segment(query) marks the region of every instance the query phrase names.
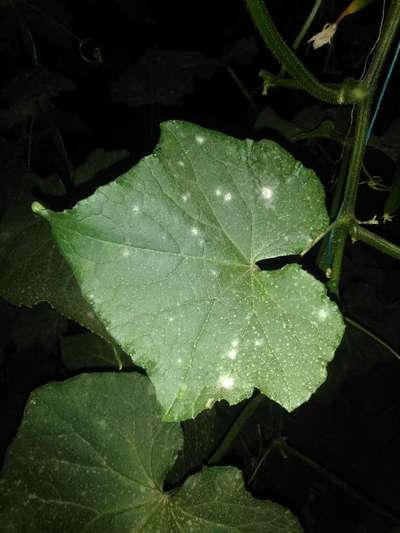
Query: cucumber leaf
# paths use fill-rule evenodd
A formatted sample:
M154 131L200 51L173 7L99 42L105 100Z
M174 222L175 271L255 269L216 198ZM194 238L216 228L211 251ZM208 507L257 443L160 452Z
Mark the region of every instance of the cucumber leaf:
M343 322L337 307L327 296L325 287L296 264L289 264L279 270L261 271L256 263L260 260L301 253L328 225L323 188L316 175L272 141L243 141L184 122L163 123L160 143L156 151L114 182L99 189L72 209L57 214L35 203L34 210L48 220L62 253L71 266L82 292L110 334L126 353L133 355L135 364L144 367L155 386L166 420L181 420L191 418L221 398L235 404L253 393L254 386L290 411L304 402L326 378L326 363L331 360L343 333Z
M207 468L188 478L182 487L169 492L163 490L164 479L182 445L182 435L179 423L162 423L153 387L147 378L135 373L100 373L82 375L64 382L45 385L31 395L21 426L7 453L0 481L0 520L3 532L60 533L106 533L139 532L145 533L194 531L199 533L238 532L296 533L302 530L296 518L285 508L275 503L257 500L244 490L241 472L231 467L219 467Z

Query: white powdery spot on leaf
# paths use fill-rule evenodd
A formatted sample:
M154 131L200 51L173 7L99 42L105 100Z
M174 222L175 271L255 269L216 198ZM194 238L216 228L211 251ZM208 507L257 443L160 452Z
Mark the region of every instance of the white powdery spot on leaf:
M182 200L186 203L189 199L190 197L190 193L185 193L181 195Z
M196 227L192 227L191 230L192 235L196 236L199 235L199 229Z
M222 193L221 189L217 188L215 192L216 197L217 196L221 196L222 194Z
M122 254L123 257L127 257L130 256L131 253L129 249L128 248L124 248Z
M219 379L219 383L222 388L227 389L231 389L233 386L235 381L233 377L227 376L221 376Z
M205 137L201 135L196 135L195 138L196 142L200 145L204 144L205 142Z
M185 163L181 160L179 160L178 163L179 166L183 168L185 167Z
M238 352L238 350L233 348L234 349L229 350L228 355L227 353L229 359L233 360L236 359Z
M323 308L318 311L318 318L322 321L326 320L326 319L328 316L328 311L325 309Z
M140 211L140 210L139 206L135 204L134 206L133 204L132 211L134 214L138 214Z
M106 430L108 425L106 420L105 419L102 419L98 420L98 425L102 430Z
M206 408L209 409L211 408L214 402L214 399L213 398L209 398L206 403Z
M227 202L231 201L233 197L231 193L229 192L227 192L224 196L224 201Z
M261 193L263 198L268 200L272 198L273 194L272 188L265 186L263 187L262 188Z

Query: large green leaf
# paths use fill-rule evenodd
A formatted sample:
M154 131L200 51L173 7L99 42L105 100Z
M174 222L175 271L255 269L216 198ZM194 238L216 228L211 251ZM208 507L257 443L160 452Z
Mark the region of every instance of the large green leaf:
M164 124L159 148L116 181L102 188L71 210L55 213L36 204L34 209L48 219L61 250L71 266L83 293L111 334L128 354L136 350L135 363L144 367L155 385L166 419L179 420L190 418L220 399L235 403L250 395L255 387L288 409L293 409L305 401L325 379L327 362L331 359L343 333L343 323L335 304L328 299L324 286L294 263L276 271L260 271L256 262L262 259L300 253L328 224L322 186L313 171L305 168L278 145L269 141L241 141L188 123L172 121Z
M174 533L193 531L200 533L234 532L263 533L300 532L301 528L292 514L281 506L271 502L253 499L244 489L241 472L233 468L209 468L189 478L182 487L169 493L163 491L163 482L182 444L182 437L179 424L162 422L153 387L147 378L134 373L120 374L84 374L66 382L46 385L32 394L19 431L8 451L0 483L0 520L2 532L59 533L123 532Z

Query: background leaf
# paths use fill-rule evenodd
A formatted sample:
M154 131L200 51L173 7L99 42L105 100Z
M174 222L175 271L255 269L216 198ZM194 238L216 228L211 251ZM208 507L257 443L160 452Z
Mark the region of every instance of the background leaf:
M20 430L8 451L0 483L0 518L4 532L28 531L32 533L69 532L169 532L196 531L200 533L234 532L291 533L303 531L298 522L289 511L277 504L252 498L244 489L241 472L231 467L218 467L206 469L189 478L182 487L169 493L163 492L163 481L182 444L182 437L179 424L163 423L152 386L148 379L137 374L122 373L118 374L86 374L65 382L46 385L31 395Z
M137 64L126 71L117 81L112 84L112 96L114 100L125 103L134 108L146 105L162 104L168 106L174 106L181 105L184 96L195 92L194 80L198 78L211 77L218 66L217 61L207 58L198 52L167 50L158 50L154 49L148 51Z
M384 207L384 217L390 217L394 215L398 211L400 207L400 165L398 164L394 175L390 193L385 202Z
M181 424L184 437L184 447L178 452L178 456L173 468L169 473L166 481L173 485L180 483L191 473L199 469L200 466L207 463L223 439L223 438L243 408L241 404L231 407L225 402L217 402L213 407L202 412L196 418L185 421Z
M92 368L115 368L120 369L133 366L131 358L126 354L114 343L107 342L100 337L91 333L79 333L81 334L63 336L60 341L62 357L65 366L70 370L76 371L76 370Z
M11 170L14 174L11 184L3 189L4 208L1 214L0 255L0 296L15 305L31 307L40 302L46 301L62 315L77 322L96 334L108 339L110 339L102 324L98 321L92 308L83 298L71 270L60 253L47 224L32 212L31 205L36 198L33 191L45 188L53 193L62 194L63 190L61 183L55 180L44 182L34 175L28 172L21 163ZM74 171L73 178L76 185L92 179L99 170L109 167L126 156L126 151L110 152L97 150L91 154L86 162Z
M327 362L331 359L343 333L343 324L335 304L327 298L325 287L294 263L275 271L260 271L256 264L258 260L299 253L326 227L328 219L324 204L323 188L313 172L305 168L278 145L269 141L241 141L185 122L164 123L159 148L122 177L68 211L56 213L36 207L37 212L48 218L63 253L71 265L84 294L111 334L127 353L136 352L135 363L145 368L155 385L166 419L189 419L221 398L233 404L249 396L255 387L290 410L305 401L325 379Z
M8 332L9 337L14 343L17 351L21 351L36 345L48 352L58 341L59 337L66 331L68 322L48 305L45 302L37 305L32 309L19 309L13 308L17 314L13 323L12 327Z
M283 118L272 108L268 106L263 109L257 118L255 125L255 129L262 129L269 128L276 131L291 142L297 142L310 139L314 140L319 139L324 139L331 140L341 145L345 143L350 146L353 144L353 139L348 134L350 123L349 109L336 107L332 108L323 107L319 105L314 105L305 108L295 115L292 122ZM368 147L381 152L394 162L397 160L397 156L400 147L396 145L394 131L390 129L386 138L386 134L379 137L375 135L371 135L368 142Z

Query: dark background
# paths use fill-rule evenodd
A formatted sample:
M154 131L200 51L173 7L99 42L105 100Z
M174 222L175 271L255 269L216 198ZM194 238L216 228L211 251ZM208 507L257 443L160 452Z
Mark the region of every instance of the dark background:
M0 1L0 112L0 164L5 166L13 159L29 164L31 170L45 180L55 171L68 182L68 160L72 167L82 163L94 148L129 151L128 168L153 150L158 140L160 121L180 118L242 138L274 138L305 164L315 170L326 188L328 206L332 197L332 181L338 169L341 148L331 141L291 143L270 128L255 128L257 117L267 105L289 121L306 107L317 103L305 93L273 89L264 97L258 72L263 68L276 73L280 69L254 30L242 1L228 0L194 2L142 0L76 1L33 0L12 6ZM341 478L382 510L361 502L306 461L291 455L286 458L273 450L248 488L257 497L271 499L288 506L300 519L306 532L387 532L396 523L384 515L385 510L400 517L400 393L400 362L363 334L348 328L334 361L329 366L328 380L310 400L290 415L269 401L259 408L225 460L242 468L248 481L273 435L283 434L291 446ZM78 326L68 323L32 334L31 312L0 301L3 334L0 345L0 452L2 456L19 425L28 394L34 388L49 381L69 377L59 354L59 335L75 331ZM349 244L345 256L341 295L342 311L363 323L400 351L400 307L399 264L362 244ZM314 52L305 42L298 51L303 61L322 81L333 82L362 75L365 59L377 36L383 3L378 0L365 10L343 20L331 48L326 46ZM278 28L289 43L293 41L312 5L311 1L269 0L268 6ZM399 66L395 69L373 132L379 137L400 117ZM364 221L382 213L385 194L362 185L360 191L357 216ZM379 151L369 150L365 161L371 175L379 174L387 185L391 183L395 165ZM307 38L318 32L326 22L333 22L350 1L325 0ZM399 223L397 217L390 223L371 228L399 245ZM70 190L64 198L45 199L52 208L71 206L84 193ZM45 110L35 116L34 131L30 133L29 103L41 99ZM57 129L65 147L66 155L46 132L49 119ZM304 268L323 279L315 264L316 255L313 251L303 261ZM102 176L90 185L86 193L117 175ZM100 50L102 62L95 62L96 47ZM15 118L17 107L20 114L26 112L26 119Z

